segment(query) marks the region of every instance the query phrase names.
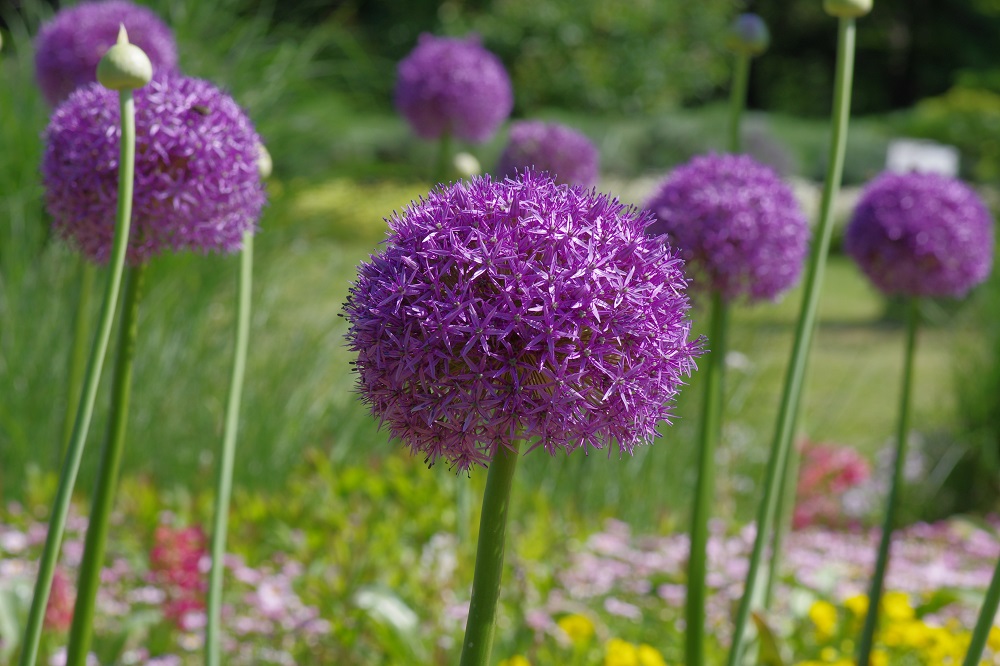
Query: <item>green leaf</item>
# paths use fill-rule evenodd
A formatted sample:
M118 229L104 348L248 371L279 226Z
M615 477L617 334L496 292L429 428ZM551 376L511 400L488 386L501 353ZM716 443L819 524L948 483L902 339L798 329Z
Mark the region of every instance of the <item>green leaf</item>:
M768 625L765 619L757 612L752 612L751 617L758 631L760 642L758 661L759 666L785 666L785 662L781 655L780 647L777 639L774 633Z

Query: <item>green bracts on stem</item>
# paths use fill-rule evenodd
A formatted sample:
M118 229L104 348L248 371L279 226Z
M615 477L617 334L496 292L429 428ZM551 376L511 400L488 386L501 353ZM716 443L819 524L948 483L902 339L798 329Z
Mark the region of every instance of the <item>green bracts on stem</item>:
M891 544L892 534L895 527L895 518L902 486L907 448L914 356L920 317L920 300L910 296L908 306L908 318L899 415L893 464L891 483L887 500L882 531L868 597L869 601L868 609L858 647L858 666L869 666L873 645Z
M751 608L760 595L760 572L765 544L770 538L781 490L779 486L787 460L802 394L808 357L814 331L819 298L832 229L834 198L840 187L843 169L853 74L856 28L854 18L841 18L839 22L837 59L831 134L831 147L820 207L820 218L811 250L803 291L803 300L797 325L794 345L784 384L776 429L765 474L764 491L757 517L757 533L751 554L744 592L737 612L732 643L727 662L728 666L738 666L742 660Z
M224 562L229 511L240 408L248 348L251 304L253 253L253 232L245 232L243 241L237 290L237 316L234 345L233 364L225 415L223 442L219 465L211 543L211 567L209 581L205 643L205 662L207 666L217 666L220 662L220 625Z
M509 448L500 445L490 465L484 494L470 607L462 649L461 666L488 666L494 640L505 550L506 530L510 495L514 473L516 469L520 443L515 440Z

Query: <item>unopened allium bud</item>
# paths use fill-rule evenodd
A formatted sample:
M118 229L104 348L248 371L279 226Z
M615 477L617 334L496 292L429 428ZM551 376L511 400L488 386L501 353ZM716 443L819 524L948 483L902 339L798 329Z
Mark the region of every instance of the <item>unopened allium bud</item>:
M112 90L133 90L144 86L151 80L153 71L151 62L141 48L129 43L127 32L123 24L119 32L117 43L111 47L98 63L97 72L97 80L105 87Z
M263 143L258 144L257 166L259 175L262 180L269 178L273 170L273 162L269 152Z
M720 293L727 301L743 298L750 300L773 299L792 286L801 272L808 247L809 232L806 219L790 187L770 168L745 155L713 155L697 156L671 172L645 206L657 216L657 222L648 229L651 234L666 234L666 239L684 257L694 288Z
M726 39L726 44L729 49L739 54L750 56L757 56L766 51L770 42L770 35L767 25L760 16L752 13L743 13L736 17L729 27Z
M61 10L49 21L42 26L35 40L36 75L40 89L50 105L56 106L78 88L95 81L98 63L110 48L115 45L122 24L127 29L130 42L143 50L151 62L154 73L174 72L177 65L176 45L171 30L149 9L125 0L107 0L98 2L86 2Z
M992 266L994 243L992 217L978 194L961 181L937 174L899 173L885 172L866 186L845 232L844 248L879 290L885 293L912 296L962 296L988 276Z
M840 18L854 18L866 15L872 10L873 4L873 0L824 0L823 5L824 9L829 15Z
M358 390L388 431L432 463L444 458L460 469L490 462L499 449L519 438L552 454L614 446L625 452L656 438L658 425L671 417L671 403L700 353L700 343L690 341L683 264L661 240L645 235L652 216L582 187L559 186L549 176L528 170L514 179L493 180L486 175L436 190L389 220L389 235L379 252L361 265L345 306L350 328L346 338L357 356Z
M497 56L482 47L478 37L450 38L422 34L416 48L399 63L394 103L419 137L426 139L436 139L447 133L468 141L480 143L489 139L511 112L513 105L512 85L504 66Z
M255 229L265 200L258 164L260 140L248 118L234 100L206 81L171 74L155 76L149 84L135 91L136 157L132 230L129 241L128 260L133 266L166 249L235 252L242 247L243 233ZM119 144L119 94L94 83L76 90L53 114L46 132L42 169L46 206L58 234L74 243L90 260L103 264L109 258L114 234L117 203Z

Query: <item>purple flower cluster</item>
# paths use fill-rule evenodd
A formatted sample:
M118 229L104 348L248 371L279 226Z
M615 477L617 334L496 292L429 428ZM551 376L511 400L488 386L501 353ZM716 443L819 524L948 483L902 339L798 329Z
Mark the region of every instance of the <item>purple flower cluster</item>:
M87 2L62 10L51 20L42 26L35 40L36 75L39 86L50 105L56 106L79 87L95 81L97 64L106 52L116 41L120 25L124 25L128 33L130 43L137 45L148 55L154 67L154 73L174 71L177 64L176 45L171 31L153 11L124 0L108 0L100 2Z
M351 325L347 337L357 359L359 392L392 434L426 456L429 465L443 457L461 470L490 461L498 448L520 438L548 451L601 448L616 441L621 452L651 441L660 422L670 419L670 404L701 350L698 341L690 341L682 263L663 242L644 233L652 217L605 195L563 185L529 170L516 179L477 178L440 189L392 217L385 247L362 265L344 306Z
M875 179L864 190L845 233L844 248L876 287L885 293L913 296L962 296L988 276L992 266L994 243L992 218L979 196L971 188L960 181L936 174L900 174L886 172Z
M419 137L426 139L436 139L447 133L468 141L480 143L489 139L511 112L513 105L513 91L509 77L499 58L482 47L478 37L448 38L422 34L414 50L398 64L398 78L395 90L395 104Z
M514 176L517 172L527 168L548 172L560 183L590 187L596 184L598 176L599 153L591 141L583 134L564 125L539 121L522 121L513 124L510 131L508 143L500 157L496 173L501 176Z
M657 222L648 229L650 234L666 234L669 243L678 249L685 261L696 288L720 293L728 302L744 296L749 300L774 299L794 284L800 274L808 247L809 231L806 220L791 190L772 169L745 155L712 155L697 157L673 171L645 205L656 215Z
M132 231L129 242L128 259L133 264L142 262L164 249L235 252L241 248L244 231L254 230L266 199L257 168L259 138L247 116L231 98L208 82L173 74L157 76L149 85L136 90L136 160ZM47 209L59 234L75 243L86 256L98 263L109 258L115 225L119 151L119 95L95 83L75 91L54 113L45 134L46 146L42 167Z

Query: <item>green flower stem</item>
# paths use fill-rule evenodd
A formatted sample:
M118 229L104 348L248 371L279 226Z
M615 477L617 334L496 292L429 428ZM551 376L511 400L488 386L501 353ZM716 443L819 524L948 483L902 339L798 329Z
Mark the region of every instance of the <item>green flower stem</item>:
M447 181L450 170L450 164L452 148L452 137L450 132L446 131L441 136L439 144L439 150L434 172L432 178L434 183L443 183Z
M723 406L726 344L729 308L721 294L717 292L712 294L709 339L711 350L706 359L706 367L704 371L705 391L699 428L699 461L691 528L686 604L685 656L687 666L701 666L704 662L704 643L707 557L708 525L714 499L715 473L715 450L720 437Z
M89 320L91 297L97 268L90 262L82 258L79 268L79 291L74 326L74 340L70 355L67 381L68 391L63 433L59 455L61 461L72 437L74 418L78 408L87 359L86 346L89 330Z
M826 258L830 244L833 216L833 202L841 182L845 154L853 72L856 27L854 18L840 18L839 22L837 58L829 160L821 201L819 222L811 249L803 293L803 300L797 325L792 355L786 375L775 433L765 475L764 490L757 517L757 531L749 565L744 592L737 613L732 643L727 662L729 666L741 665L751 608L762 590L758 590L761 564L765 544L769 539L781 490L778 485L788 457L805 379L805 372L813 335Z
M1000 604L1000 559L994 572L975 626L963 666L978 666L981 659Z
M771 541L771 553L780 554L792 523L797 492L797 483L801 462L801 452L798 447L791 445L779 481L780 494L777 501L776 514L776 525L773 531ZM763 608L767 609L771 607L774 589L778 578L778 566L780 562L780 557L772 556L769 562L769 566L764 583L764 591L762 597Z
M728 135L728 148L730 152L735 154L741 152L741 119L746 103L751 56L747 54L736 54L736 60L731 89Z
M104 557L114 496L118 483L119 470L124 446L137 333L138 307L141 297L146 265L141 264L129 269L124 289L118 348L111 391L111 407L108 432L101 454L87 530L83 555L77 581L77 593L67 649L66 666L85 666L91 641L96 599Z
M869 603L864 625L858 645L858 666L869 666L873 645L885 575L889 558L892 536L895 525L900 492L902 487L907 448L914 357L916 338L920 317L919 299L911 296L908 303L908 319L898 425L892 476L874 572L872 578L868 597Z
M470 607L460 666L488 666L491 654L495 632L505 548L505 540L510 493L519 453L519 442L515 441L510 448L500 446L490 466L484 494Z
M237 291L237 315L232 370L225 416L223 443L216 488L216 497L211 546L211 565L207 605L207 620L205 642L205 662L207 666L218 666L220 662L220 623L225 549L239 416L248 347L251 305L252 268L253 264L253 232L245 232L243 240Z
M19 666L35 666L46 609L66 523L74 485L77 478L113 324L123 274L131 221L135 155L135 123L134 102L131 90L122 90L120 96L121 138L120 143L119 196L109 271L96 333L91 350L72 434L64 460L56 496L50 517L45 545L39 564L39 569L19 660Z

